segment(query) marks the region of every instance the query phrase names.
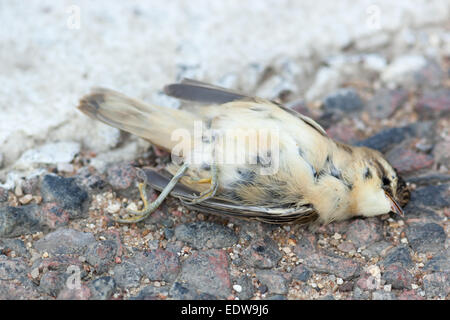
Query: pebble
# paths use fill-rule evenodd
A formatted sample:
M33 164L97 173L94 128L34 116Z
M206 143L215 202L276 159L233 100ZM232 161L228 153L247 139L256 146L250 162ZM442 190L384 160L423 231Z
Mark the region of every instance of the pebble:
M14 252L16 255L21 257L28 258L30 255L22 239L0 239L0 254L6 255L10 252Z
M398 145L407 139L412 138L419 136L422 137L426 137L434 132L431 122L418 122L402 127L396 127L383 130L368 138L358 142L354 145L368 147L379 151L385 153L393 147Z
M239 286L241 289L241 291L236 290L233 285L234 290L238 293L237 294L238 298L241 300L248 300L252 298L254 296L255 290L254 286L250 277L246 275L242 275L235 280L235 286Z
M408 91L401 89L389 90L391 89L379 89L372 98L367 105L367 110L371 116L377 119L385 119L393 115L406 101L408 97Z
M423 284L424 288L427 298L435 298L433 297L446 298L450 293L450 278L449 273L443 272L437 272L427 275L425 275L423 279Z
M143 274L139 266L133 261L128 259L119 264L115 265L113 271L114 273L113 278L119 288L128 289L139 286L141 278Z
M101 274L107 271L110 266L114 264L114 261L117 254L118 248L116 242L112 240L107 240L103 241L98 241L91 243L87 248L86 253L86 260L89 264L95 268L97 274Z
M238 285L233 285L233 290L234 290L238 293L242 292L242 286Z
M194 286L189 283L182 283L175 281L172 285L169 291L169 296L176 300L215 300L219 298L215 296L207 293L198 291Z
M445 241L447 237L444 229L439 225L435 223L427 223L423 224L415 224L410 226L406 231L406 235L408 239L410 245L414 251L422 253L430 252L431 253L435 253L443 249Z
M116 284L113 278L109 276L104 276L90 281L87 285L90 289L91 295L90 299L93 300L107 300L111 298L116 289Z
M174 281L177 277L181 267L178 256L174 253L169 251L160 249L145 251L137 253L133 259L134 263L140 266L142 273L149 279L153 281L158 280L163 280L169 282Z
M387 254L381 262L382 265L386 268L390 266L390 265L397 264L405 268L411 268L414 264L412 259L411 252L410 248L409 247L405 245L400 245L402 246L395 247L391 249L387 252Z
M282 254L278 248L277 244L274 240L269 237L265 237L265 238L252 241L246 249L242 253L242 257L245 263L249 266L262 269L267 269L275 267L282 258Z
M82 232L72 229L61 228L53 232L48 234L43 238L36 241L34 247L41 252L45 251L53 255L76 254L84 254L87 248L91 243L95 242L95 238L92 233L88 233Z
M358 262L352 259L344 258L335 255L331 253L321 252L319 253L315 253L309 256L304 258L304 265L313 271L321 273L332 274L345 280L352 278L360 274L360 266Z
M106 171L107 179L108 183L112 186L114 190L118 191L122 191L131 188L137 188L134 186L134 182L137 176L135 167L127 163L120 163L118 164L114 164L108 167Z
M272 270L256 270L256 276L261 283L267 287L270 294L287 294L288 290L288 281L289 277L288 277L283 273L278 271Z
M6 202L8 199L8 190L4 188L0 187L0 203L2 202Z
M195 222L178 225L175 229L175 236L177 239L187 243L193 247L198 249L211 248L219 248L230 247L239 241L233 230L225 226L210 222L198 221L200 222Z
M57 297L57 300L87 300L91 297L91 293L90 289L84 284L80 284L82 285L78 288L71 289L67 287L60 291Z
M432 257L424 266L424 270L429 270L435 272L445 272L450 273L450 260L449 251L448 249L441 252Z
M383 240L381 240L370 245L363 250L361 252L362 255L369 258L372 258L381 256L381 257L385 256L386 252L388 248L392 247L393 246L389 243Z
M411 285L413 281L413 275L407 270L399 265L393 264L385 268L384 272L382 277L387 283L392 285L392 288L397 289L411 289Z
M423 116L423 118L437 118L445 115L450 112L450 93L448 89L438 89L436 90L426 90L423 94L418 100L415 107L419 114Z
M72 215L74 217L82 217L84 212L83 211L88 199L88 195L87 191L78 186L74 178L66 178L50 174L48 174L42 179L41 188L42 198L47 202L55 202L61 205L65 209L74 211Z
M188 287L193 287L201 293L203 293L223 299L226 299L231 293L231 282L228 270L229 264L227 255L225 251L216 249L211 249L204 251L199 251L195 252L183 262L181 271L177 281L187 283Z
M32 233L42 230L43 226L40 220L39 214L40 214L38 205L33 204L17 207L5 206L7 207L0 207L0 238L2 237L9 238Z
M413 150L406 149L403 145L399 145L399 146L392 149L386 156L386 158L393 167L397 169L400 175L405 175L425 169L430 168L434 163L434 158L426 154L417 152Z
M51 296L56 297L59 293L65 286L66 281L69 276L70 275L63 272L57 271L49 271L44 273L41 278L39 284L39 289L45 293Z
M24 196L20 198L19 197L19 202L23 205L28 204L33 198L34 197L30 194L28 194Z
M309 280L311 278L312 274L311 270L310 270L306 267L303 265L301 264L297 266L292 270L292 279L295 280L303 282L305 282Z
M372 218L370 219L357 219L351 222L346 233L348 242L350 241L358 248L367 246L382 239L382 230L380 220Z

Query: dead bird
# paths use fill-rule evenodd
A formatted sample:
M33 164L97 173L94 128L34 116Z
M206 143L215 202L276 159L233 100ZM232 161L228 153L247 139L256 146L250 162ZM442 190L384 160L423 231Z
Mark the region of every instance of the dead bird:
M221 214L279 224L288 223L316 224L343 220L358 216L370 217L391 212L403 215L402 207L409 201L410 193L405 183L380 152L368 148L351 146L335 141L328 136L323 128L312 119L274 102L246 95L223 88L189 79L185 79L180 83L168 85L164 89L167 95L191 102L193 106L182 109L166 108L147 104L108 89L96 89L81 99L78 109L90 117L143 138L162 149L172 152L172 162L166 169L168 174L151 171L146 177L150 185L161 192L158 198L150 204L147 198L145 188L147 181L138 184L144 208L138 211L128 210L133 216L116 221L131 223L143 220L160 205L169 194L178 198L190 208L213 214Z

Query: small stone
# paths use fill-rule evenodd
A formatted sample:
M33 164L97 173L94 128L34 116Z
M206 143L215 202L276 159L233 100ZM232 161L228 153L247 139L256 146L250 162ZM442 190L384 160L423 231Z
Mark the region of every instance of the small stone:
M107 174L107 180L112 187L116 190L125 190L129 188L134 188L134 182L137 176L135 168L129 164L125 163L118 163L120 164L115 164L108 167L106 174Z
M242 291L242 287L239 285L233 285L233 289L238 293L240 293Z
M416 109L420 115L422 115L424 119L435 118L446 115L450 112L450 90L446 89L438 89L436 90L426 90L423 94L418 100L416 105Z
M111 203L106 209L107 212L112 214L117 213L119 212L121 208L121 204L117 202L113 202L115 203Z
M293 280L304 282L308 281L311 277L312 276L312 272L306 267L305 266L300 264L301 265L296 266L292 271L292 276Z
M59 227L66 226L69 222L72 213L65 209L57 203L53 202L51 203L46 203L41 206L40 212L42 223L49 227L51 229L55 229Z
M80 284L82 285L78 288L70 288L66 287L62 290L60 292L57 297L57 300L87 300L89 299L91 295L91 291L90 290L85 284Z
M200 292L225 299L231 294L231 282L228 270L228 258L226 252L216 249L211 249L204 251L198 251L193 253L190 257L186 259L182 265L182 269L177 281L181 281L186 283Z
M427 61L424 56L418 55L403 55L405 56L400 56L394 59L381 74L381 78L383 81L391 86L410 86L414 83L413 80L413 74L417 72L423 68L427 65Z
M113 270L115 275L113 277L116 283L120 288L127 289L139 286L141 277L142 277L142 272L139 266L134 262L129 260L125 260L120 264L116 265Z
M336 247L341 251L347 253L354 253L356 252L356 248L355 248L354 244L348 241L345 241L341 243Z
M384 256L387 249L391 247L392 246L391 244L387 242L382 240L383 241L376 242L368 246L366 249L362 250L361 254L366 257L371 258L377 257L380 256Z
M73 210L73 217L82 217L84 207L88 199L88 193L77 185L74 178L66 178L50 174L43 177L41 185L41 192L43 197L46 202L56 202L63 206L64 209Z
M402 142L410 138L421 137L428 137L429 134L434 132L433 128L433 124L430 122L418 122L402 127L398 127L386 129L362 141L355 143L355 145L368 147L379 151L385 153L394 146L398 145Z
M341 234L337 233L336 232L333 236L333 239L338 240L340 240L342 238Z
M434 164L434 160L431 156L411 150L405 148L401 144L397 147L392 149L386 156L387 159L392 166L397 169L400 175L405 175L425 169L430 167Z
M343 88L329 95L324 99L324 103L323 107L326 112L341 112L345 113L361 111L364 106L364 104L355 89L351 88Z
M230 229L224 226L215 223L199 221L201 222L196 222L178 225L175 229L175 235L177 239L188 243L195 248L201 249L204 248L220 248L229 247L235 244L238 239L235 233Z
M450 295L450 278L448 273L442 272L438 272L427 275L424 275L423 282L426 295L429 298L439 297L440 298L446 298L449 293Z
M450 273L450 261L449 250L448 250L436 255L425 264L424 269L426 270L430 270L434 272L445 272Z
M0 188L0 203L2 202L6 202L8 199L8 190L1 187Z
M153 281L158 280L162 280L166 281L171 282L175 280L180 270L180 264L178 256L174 253L169 251L160 249L139 252L133 259L137 265L139 265L144 275L149 279Z
M352 278L360 274L360 266L357 262L352 259L343 258L330 253L324 252L319 253L315 253L309 256L304 258L304 265L313 271L321 273L332 274L345 280Z
M424 298L416 293L416 291L412 290L406 290L402 292L401 292L399 296L398 297L399 300L424 300ZM416 287L415 289L417 289Z
M341 285L344 283L343 280L344 279L338 278L336 280L336 284Z
M70 254L83 254L88 246L92 243L95 242L95 238L92 233L88 233L82 232L72 229L64 229L62 228L48 234L43 238L39 240L35 243L35 248L42 252L46 251L53 255Z
M257 270L256 275L260 282L267 286L269 293L276 294L287 294L288 290L288 282L285 274L278 271L268 270Z
M20 198L19 197L19 202L24 205L30 203L33 198L34 197L30 194L28 194L24 196Z
M382 89L377 92L369 102L367 106L368 111L371 116L380 119L385 119L389 117L395 113L398 108L402 106L406 101L408 97L408 91L401 89L392 90L386 89Z
M254 293L255 289L251 278L245 275L242 276L235 280L236 284L234 285L240 286L241 290L239 292L235 289L240 300L248 300L254 296Z
M91 292L91 296L90 299L93 300L106 300L110 299L116 289L116 284L113 278L109 276L104 276L106 277L101 277L93 280L88 283L88 286Z
M86 253L86 261L95 268L98 274L106 272L109 266L113 265L118 250L116 242L112 240L107 240L103 241L99 241L91 243L88 247Z
M23 191L21 185L17 185L15 188L14 193L17 197L22 197L23 195Z
M40 220L39 214L39 210L38 206L34 204L24 206L16 207L5 206L7 207L0 207L0 238L2 237L6 238L15 237L21 235L33 233L42 230L43 226Z
M444 248L444 244L447 237L444 229L439 225L435 223L427 223L425 224L419 224L411 225L406 231L406 235L408 239L409 243L413 250L422 253L427 253L425 252L435 253L439 251Z
M372 300L396 300L396 299L395 295L391 292L387 292L383 290L377 290L379 291L374 291L372 294Z
M214 300L218 299L216 296L206 293L199 292L194 286L189 283L182 283L175 281L169 291L169 296L176 300Z
M382 239L382 229L380 223L378 219L357 219L352 221L346 233L347 237L347 241L350 241L358 248L369 245L373 243Z
M281 252L279 251L277 243L269 237L265 237L264 239L259 239L252 241L248 247L243 251L242 256L245 263L250 266L263 269L267 269L275 267L282 256Z
M42 275L39 285L39 289L49 295L56 297L63 288L65 287L67 278L69 277L69 275L63 272L55 271L48 271Z
M140 290L138 294L130 298L130 300L162 300L166 298L169 294L169 288L167 287L157 287L148 285L141 290Z
M413 263L411 255L411 251L408 246L402 245L401 246L395 247L388 251L387 254L381 263L386 268L393 264L397 264L405 268L409 268L413 266L414 263Z
M7 255L8 255L8 253L13 251L17 255L26 258L28 258L30 255L23 241L19 239L0 239L0 254Z
M428 207L436 209L442 209L440 208L450 207L450 184L442 184L435 186L429 186L416 189L415 191L411 193L411 200L407 207Z
M411 285L413 280L413 275L409 271L402 267L396 264L392 264L386 268L384 272L382 277L387 283L392 285L392 288L397 289L411 289Z

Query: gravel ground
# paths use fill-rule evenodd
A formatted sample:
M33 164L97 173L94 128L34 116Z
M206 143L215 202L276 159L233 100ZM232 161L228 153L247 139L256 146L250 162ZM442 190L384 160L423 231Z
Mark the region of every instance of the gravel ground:
M97 155L88 150L59 147L71 161L43 166L40 175L21 180L12 191L0 187L0 299L355 299L448 299L450 295L450 254L449 241L450 189L449 120L450 102L449 59L431 60L416 70L407 70L410 76L399 75L400 85L392 89L378 88L366 82L354 83L329 94L319 102L289 101L291 107L309 114L325 127L331 136L341 141L368 146L382 151L408 182L413 196L405 211L406 218L388 215L367 219L361 218L323 226L313 232L299 225L279 226L219 217L187 210L176 199L170 198L144 222L131 225L116 224L110 217L128 205L140 207L136 185L136 167L163 168L170 156L152 147L135 161L109 164L102 174L89 164ZM49 157L55 145L39 150L40 157ZM156 198L157 192L148 189L149 197Z

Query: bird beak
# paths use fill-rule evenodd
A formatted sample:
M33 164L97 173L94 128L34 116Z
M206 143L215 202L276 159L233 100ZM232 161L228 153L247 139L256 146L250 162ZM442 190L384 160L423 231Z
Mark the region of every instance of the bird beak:
M400 205L386 192L385 193L386 197L388 198L391 204L391 211L395 213L401 215L399 216L404 217L404 213Z

